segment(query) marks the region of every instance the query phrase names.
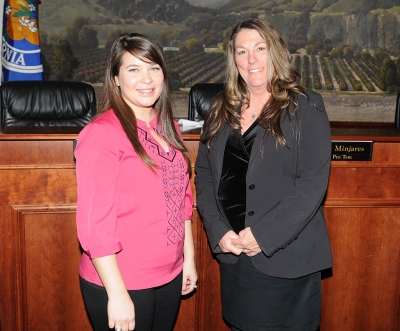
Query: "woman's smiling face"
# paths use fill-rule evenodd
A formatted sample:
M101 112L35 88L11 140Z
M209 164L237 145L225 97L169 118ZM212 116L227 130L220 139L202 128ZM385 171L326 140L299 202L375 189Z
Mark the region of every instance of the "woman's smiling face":
M122 64L116 77L115 75L115 82L120 88L121 94L125 102L130 106L133 111L141 111L145 109L152 108L158 99L162 91L164 82L164 75L162 69L158 64L151 62L146 62L134 56L127 51L122 57Z
M237 35L235 41L235 61L240 75L247 85L250 91L250 92L267 88L267 82L269 53L267 48L267 44L258 31L251 29L241 29Z

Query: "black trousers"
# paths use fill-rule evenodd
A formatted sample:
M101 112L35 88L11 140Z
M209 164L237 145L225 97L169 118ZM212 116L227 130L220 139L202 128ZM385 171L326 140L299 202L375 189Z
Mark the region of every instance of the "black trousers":
M171 331L173 329L179 308L181 299L182 272L176 278L169 283L155 288L140 290L129 290L128 292L135 306L135 322L136 324L135 331ZM105 288L89 282L80 277L81 288L84 299L85 305L93 327L95 331L109 331L107 310L108 298Z

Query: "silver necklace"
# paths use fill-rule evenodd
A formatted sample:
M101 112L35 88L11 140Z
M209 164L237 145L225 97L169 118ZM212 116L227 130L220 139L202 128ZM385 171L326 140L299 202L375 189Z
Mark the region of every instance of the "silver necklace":
M253 114L249 117L251 117L251 120L255 120L256 116L256 112L257 111L253 110ZM249 107L248 109L250 109Z

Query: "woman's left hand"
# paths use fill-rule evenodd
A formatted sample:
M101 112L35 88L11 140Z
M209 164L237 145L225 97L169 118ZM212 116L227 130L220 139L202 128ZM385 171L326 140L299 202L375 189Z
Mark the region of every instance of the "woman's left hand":
M182 289L181 294L186 295L192 292L196 287L197 289L197 282L198 278L194 259L192 258L185 258L183 264L183 270Z
M256 255L262 251L255 238L252 233L251 229L248 227L239 232L239 238L235 239L232 239L232 243L237 247L241 249L247 256L251 257Z

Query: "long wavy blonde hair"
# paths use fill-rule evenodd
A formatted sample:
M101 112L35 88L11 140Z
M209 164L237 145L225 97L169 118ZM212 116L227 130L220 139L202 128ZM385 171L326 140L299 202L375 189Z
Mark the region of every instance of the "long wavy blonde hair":
M256 30L266 42L269 54L268 60L267 85L267 89L271 94L270 98L264 106L259 118L259 125L266 130L264 142L270 132L275 136L277 144L286 145L286 140L281 129L280 120L282 112L287 108L290 114L294 116L298 106L296 94L300 94L305 95L305 89L299 83L299 74L292 63L290 54L286 43L274 27L269 23L260 19L251 18L243 21L236 25L231 34L227 48L226 86L223 92L217 98L213 106L206 117L201 141L209 147L211 142L218 134L225 123L234 129L241 129L240 120L241 114L240 110L242 106L248 106L250 102L248 88L245 82L239 73L235 60L235 44L238 33L244 29Z

